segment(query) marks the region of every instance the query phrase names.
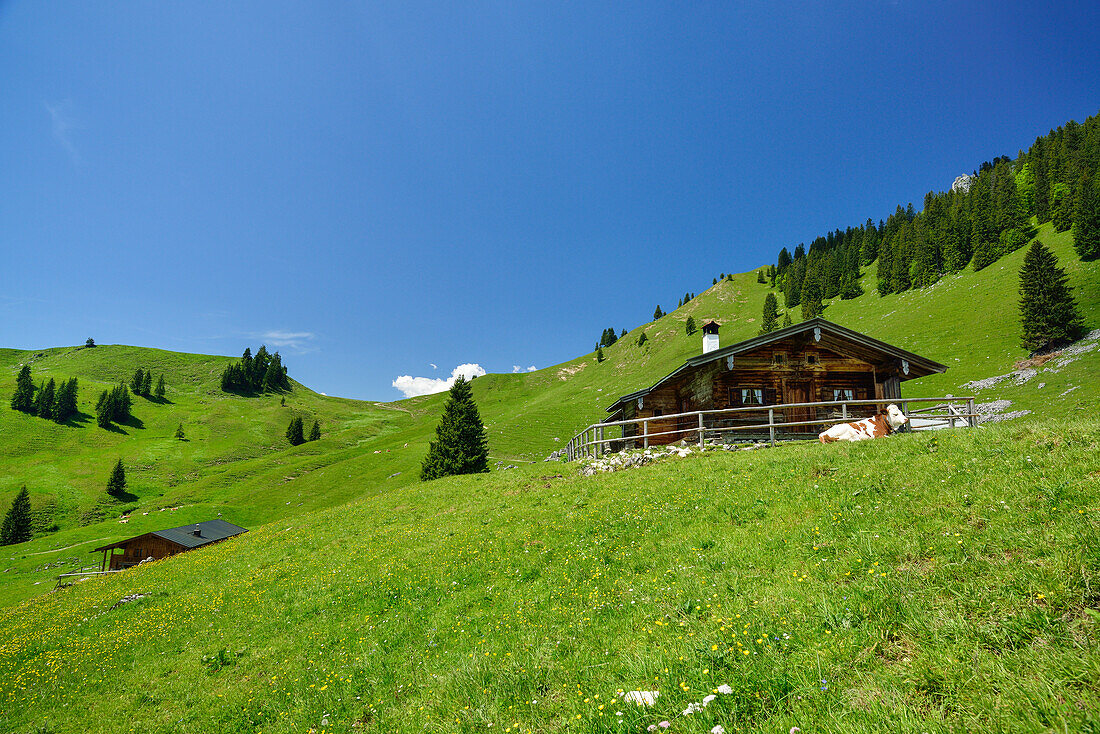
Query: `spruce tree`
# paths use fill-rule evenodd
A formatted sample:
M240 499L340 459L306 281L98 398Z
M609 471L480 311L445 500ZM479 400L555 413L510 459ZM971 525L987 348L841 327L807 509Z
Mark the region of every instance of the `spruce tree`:
M653 317L654 320L657 320L663 317L664 313L661 309L660 305L657 305Z
M320 439L321 435L319 424L319 422L315 420L312 426L309 436L309 441L316 441Z
M285 434L287 439L293 447L304 443L303 423L301 417L296 417L291 420Z
M761 335L769 333L779 328L779 317L778 300L773 292L769 292L765 299L762 317L762 323L760 331Z
M162 373L158 379L155 390L155 397L159 400L164 400L166 392L166 387L164 377Z
M602 346L597 346L596 353L596 358L598 363L602 363L605 359L604 352L603 354Z
M430 443L429 450L422 465L420 477L423 481L436 479L443 476L488 472L487 436L474 401L471 385L460 375L452 385L444 411L436 430L436 439Z
M644 345L648 340L647 334L643 331L641 332L637 341L637 346L640 347Z
M148 399L152 394L153 387L152 384L152 378L151 371L146 371L143 377L140 394Z
M31 505L27 489L25 484L14 499L10 508L4 518L0 531L0 545L10 545L31 540L32 534Z
M46 384L39 390L35 400L35 414L43 418L49 419L53 417L53 409L55 396L56 386L54 379L50 378Z
M693 316L689 315L685 323L685 331L688 336L693 335L697 330L696 324Z
M93 338L89 337L86 341L85 347L88 348L94 348L96 345Z
M142 389L145 377L145 373L143 369L139 367L135 371L131 379L129 387L131 392L139 395L142 393Z
M111 395L108 391L104 390L101 394L97 402L95 410L96 413L97 425L102 428L108 428L111 424L113 413L113 403Z
M792 325L792 321L789 312L785 312L782 324L783 329Z
M123 461L119 458L109 478L106 489L107 493L113 497L120 498L126 493L127 483Z
M628 332L625 328L623 328L620 333L619 338L622 338L626 336Z
M185 440L185 435L182 422L179 423L175 432L174 437L178 440Z
M1073 226L1074 246L1077 253L1082 260L1094 260L1100 257L1100 171L1098 171L1091 182L1086 182L1082 188Z
M24 364L22 367L16 379L16 387L11 399L11 407L16 410L26 413L31 413L34 408L34 394L35 390L29 365Z
M758 271L757 278L757 283L763 284L767 282L765 276L764 271Z
M1022 326L1022 346L1032 352L1057 347L1075 340L1082 333L1082 321L1075 304L1065 271L1057 266L1057 259L1052 253L1036 239L1026 253L1020 275L1020 315Z

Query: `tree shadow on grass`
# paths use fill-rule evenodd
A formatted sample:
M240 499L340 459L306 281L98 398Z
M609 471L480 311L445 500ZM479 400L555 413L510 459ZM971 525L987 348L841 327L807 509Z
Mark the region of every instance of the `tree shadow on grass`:
M129 433L120 426L113 423L109 423L105 426L101 426L102 429L107 431L124 435L129 435Z
M120 422L120 425L122 425L138 430L144 429L144 424L142 420L131 414L126 420Z
M112 498L120 503L132 503L137 501L140 497L124 490L121 492L110 494Z
M94 416L90 414L81 412L78 412L68 417L61 425L72 427L81 427L85 424L95 419Z
M165 397L148 396L145 398L148 402L160 405L169 405L174 404L172 401Z

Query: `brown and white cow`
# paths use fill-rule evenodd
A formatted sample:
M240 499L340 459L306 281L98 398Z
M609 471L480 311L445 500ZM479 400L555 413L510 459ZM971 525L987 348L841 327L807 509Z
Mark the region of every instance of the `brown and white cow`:
M819 442L826 443L841 441L855 441L871 439L885 436L895 431L909 420L896 405L890 404L887 408L885 413L878 414L871 418L849 423L838 424L819 434Z

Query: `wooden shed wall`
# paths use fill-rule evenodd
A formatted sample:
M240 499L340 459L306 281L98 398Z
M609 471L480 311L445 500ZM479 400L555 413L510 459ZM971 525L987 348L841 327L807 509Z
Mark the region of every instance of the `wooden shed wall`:
M147 558L152 557L158 559L186 550L183 546L151 534L147 534L129 541L125 546L121 546L122 553L113 552L110 558L110 571L134 565Z

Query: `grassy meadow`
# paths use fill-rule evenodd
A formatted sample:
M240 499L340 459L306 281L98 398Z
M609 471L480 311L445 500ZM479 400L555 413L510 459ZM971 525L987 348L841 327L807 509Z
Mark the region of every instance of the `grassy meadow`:
M0 730L22 732L352 732L367 731L638 732L668 720L671 732L786 731L1086 731L1100 723L1100 594L1100 420L1016 423L846 445L786 445L771 451L708 453L608 475L581 478L575 465L548 464L404 487L265 525L235 540L70 588L0 611ZM625 691L660 691L650 709L623 702ZM717 696L704 709L681 715L706 695Z

